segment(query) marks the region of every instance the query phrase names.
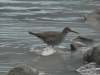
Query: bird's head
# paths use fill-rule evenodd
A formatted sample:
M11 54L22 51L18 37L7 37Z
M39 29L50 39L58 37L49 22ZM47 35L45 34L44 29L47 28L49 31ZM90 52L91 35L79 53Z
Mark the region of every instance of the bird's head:
M66 33L71 32L79 34L78 32L72 30L68 27L65 27L62 32L62 33Z

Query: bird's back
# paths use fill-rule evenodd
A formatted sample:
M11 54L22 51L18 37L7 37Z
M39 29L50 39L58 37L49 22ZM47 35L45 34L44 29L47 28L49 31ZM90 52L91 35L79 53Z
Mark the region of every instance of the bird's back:
M34 35L41 39L46 39L51 38L55 38L59 36L60 36L61 33L60 32L48 31L47 32L37 33L32 34Z

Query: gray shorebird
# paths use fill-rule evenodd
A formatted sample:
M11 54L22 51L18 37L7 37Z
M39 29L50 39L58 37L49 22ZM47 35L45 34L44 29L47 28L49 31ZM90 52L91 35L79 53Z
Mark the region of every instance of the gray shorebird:
M50 46L54 47L55 46L60 44L60 42L61 44L63 40L64 41L67 34L67 33L71 32L79 34L79 33L72 30L68 27L65 27L62 32L50 31L48 31L40 33L34 33L29 31L29 34L35 35L36 36L42 40L43 40L43 42Z

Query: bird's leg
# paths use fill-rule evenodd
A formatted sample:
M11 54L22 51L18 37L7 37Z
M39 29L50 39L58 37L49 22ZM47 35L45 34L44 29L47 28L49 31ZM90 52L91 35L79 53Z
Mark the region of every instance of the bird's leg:
M55 47L53 46L52 46L53 48Z

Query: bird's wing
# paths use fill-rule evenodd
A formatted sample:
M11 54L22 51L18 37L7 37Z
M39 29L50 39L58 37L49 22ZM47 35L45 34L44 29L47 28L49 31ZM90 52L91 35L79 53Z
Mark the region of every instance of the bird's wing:
M56 38L61 34L59 32L55 32L51 31L53 32L44 32L40 34L44 39L52 38Z
M55 40L50 38L46 39L43 41L49 45L52 44L50 45L54 44Z

